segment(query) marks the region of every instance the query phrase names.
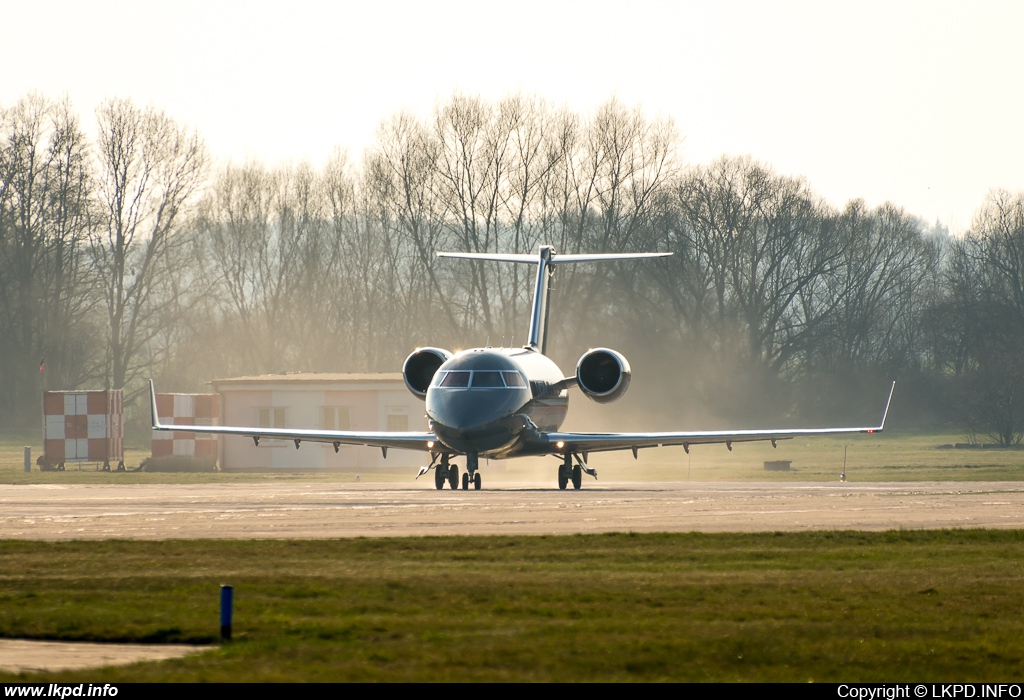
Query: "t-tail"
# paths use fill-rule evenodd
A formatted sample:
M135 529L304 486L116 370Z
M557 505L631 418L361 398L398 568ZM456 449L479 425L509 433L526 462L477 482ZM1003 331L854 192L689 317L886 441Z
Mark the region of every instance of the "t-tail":
M533 264L537 265L537 271L527 346L543 355L546 351L548 328L549 297L555 266L560 264L627 260L662 257L673 255L667 252L657 253L589 254L556 254L553 247L549 245L541 245L538 254L459 253L437 252L438 257L460 258L491 261Z

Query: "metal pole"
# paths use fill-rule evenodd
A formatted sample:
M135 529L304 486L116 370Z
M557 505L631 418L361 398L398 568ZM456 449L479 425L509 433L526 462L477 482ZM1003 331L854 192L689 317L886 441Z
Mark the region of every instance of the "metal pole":
M24 446L24 472L31 472L31 446Z
M220 601L221 605L220 613L221 637L222 641L230 641L232 636L233 591L233 586L222 584Z

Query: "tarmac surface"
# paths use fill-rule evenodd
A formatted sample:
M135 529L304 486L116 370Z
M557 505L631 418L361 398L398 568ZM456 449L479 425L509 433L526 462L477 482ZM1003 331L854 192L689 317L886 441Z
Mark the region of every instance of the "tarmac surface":
M828 483L588 483L579 491L505 484L479 491L438 491L427 485L301 483L292 481L188 485L0 485L0 538L25 540L235 538L318 538L476 534L565 534L619 531L700 531L704 532L969 528L1018 528L1024 526L1024 482ZM182 656L204 648L178 645L95 644L0 640L0 670L18 673L95 667Z
M238 484L165 485L0 485L0 538L47 540L93 539L280 538L317 538L475 534L566 534L615 531L678 532L929 529L934 528L1016 528L1024 526L1024 482L822 483L586 483L581 491L501 485L479 491L439 491L423 485L253 482Z

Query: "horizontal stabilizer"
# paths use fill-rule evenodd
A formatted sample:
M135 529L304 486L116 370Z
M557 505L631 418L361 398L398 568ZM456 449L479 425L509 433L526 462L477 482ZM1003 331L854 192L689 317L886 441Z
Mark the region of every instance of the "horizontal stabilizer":
M572 263L599 262L667 257L673 254L669 252L660 252L658 253L624 253L602 254L560 254L552 253L551 258L547 262L552 265ZM541 256L530 254L467 253L463 252L438 252L437 257L469 259L473 260L539 264Z
M480 253L442 252L437 252L438 257L480 260L503 262L524 263L538 263L538 255L522 254L502 254Z

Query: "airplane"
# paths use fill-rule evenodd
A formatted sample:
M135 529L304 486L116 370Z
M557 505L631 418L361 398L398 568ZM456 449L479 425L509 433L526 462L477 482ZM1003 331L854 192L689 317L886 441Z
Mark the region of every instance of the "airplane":
M559 432L568 409L568 390L575 387L594 402L607 403L622 397L630 383L631 367L622 353L606 348L590 349L579 358L575 374L567 377L545 353L548 331L549 294L555 269L560 265L664 257L672 253L590 254L557 254L551 245L542 245L537 254L510 254L437 252L438 257L537 265L528 341L522 348L476 348L454 353L435 347L416 348L405 360L402 372L407 389L424 401L430 432L372 432L225 426L188 426L187 432L246 436L258 446L261 438L293 440L297 449L303 441L333 443L336 453L341 445L362 445L380 448L385 459L390 448L425 451L432 457L429 465L421 468L416 478L434 469L436 489L459 487L459 470L451 458L464 455L466 469L461 478L462 490L481 489L480 456L489 459L552 455L562 460L557 473L558 487L580 489L584 472L596 479L597 471L587 463L590 453L630 449L636 459L638 449L659 446L682 446L687 453L692 445L724 443L730 451L737 442L770 441L775 448L778 441L807 436L882 432L895 387L893 381L879 426L839 428L610 433ZM182 426L160 423L153 382L149 381L153 430L182 431Z

